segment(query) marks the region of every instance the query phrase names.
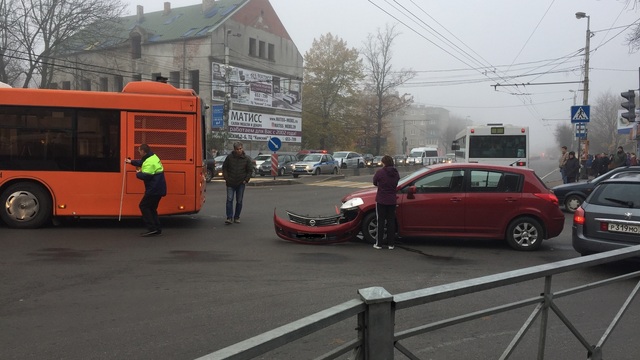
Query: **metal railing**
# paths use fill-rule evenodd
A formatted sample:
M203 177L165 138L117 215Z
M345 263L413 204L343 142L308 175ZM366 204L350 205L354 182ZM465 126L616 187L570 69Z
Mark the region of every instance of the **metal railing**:
M350 318L357 318L357 325L355 338L316 358L324 360L335 359L346 354L355 360L393 360L395 348L409 359L420 360L405 344L404 340L437 330L484 317L534 305L534 309L499 358L508 360L518 345L537 319L540 317L537 350L537 359L544 360L549 311L554 313L585 349L589 360L601 360L604 346L640 289L640 281L636 284L596 344L592 345L563 312L556 300L565 297L626 280L640 277L640 271L633 272L553 292L551 292L552 276L634 257L640 256L640 245L622 249L477 278L393 295L378 286L359 290L360 299L351 300L204 356L200 360L251 359L283 346ZM439 301L445 301L461 296L521 283L544 278L544 289L539 295L441 320L401 331L393 331L398 319L396 312Z

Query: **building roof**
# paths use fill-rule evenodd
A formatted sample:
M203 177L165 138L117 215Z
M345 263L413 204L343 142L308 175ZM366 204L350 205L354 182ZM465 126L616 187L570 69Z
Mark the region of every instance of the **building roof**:
M177 8L166 8L160 11L137 14L120 18L110 37L104 37L99 41L91 40L81 41L82 36L75 36L72 40L74 44L73 51L111 48L129 41L131 33L135 31L142 34L142 43L154 43L167 42L207 36L250 0L223 0L205 1L210 7L204 7L203 3Z

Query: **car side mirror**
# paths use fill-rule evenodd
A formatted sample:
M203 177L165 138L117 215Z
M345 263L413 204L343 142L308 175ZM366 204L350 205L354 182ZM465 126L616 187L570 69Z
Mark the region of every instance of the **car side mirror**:
M410 199L415 199L415 194L417 193L417 189L416 186L410 186L408 189L408 194L407 198Z

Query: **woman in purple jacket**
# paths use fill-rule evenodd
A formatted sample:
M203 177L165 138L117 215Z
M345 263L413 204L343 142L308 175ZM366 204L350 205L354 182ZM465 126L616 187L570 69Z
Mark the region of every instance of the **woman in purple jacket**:
M400 177L398 172L394 165L394 161L391 156L385 155L381 160L383 167L375 173L372 184L378 187L376 199L377 236L376 243L372 246L376 249L382 249L383 245L388 247L391 251L394 247L396 228L396 190ZM386 235L386 244L385 241L385 233Z

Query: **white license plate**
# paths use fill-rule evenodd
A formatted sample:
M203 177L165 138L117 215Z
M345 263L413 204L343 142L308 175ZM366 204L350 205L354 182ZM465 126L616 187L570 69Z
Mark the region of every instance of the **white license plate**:
M640 234L640 226L625 224L621 224L609 223L608 226L608 231L615 232L629 233L636 234Z

